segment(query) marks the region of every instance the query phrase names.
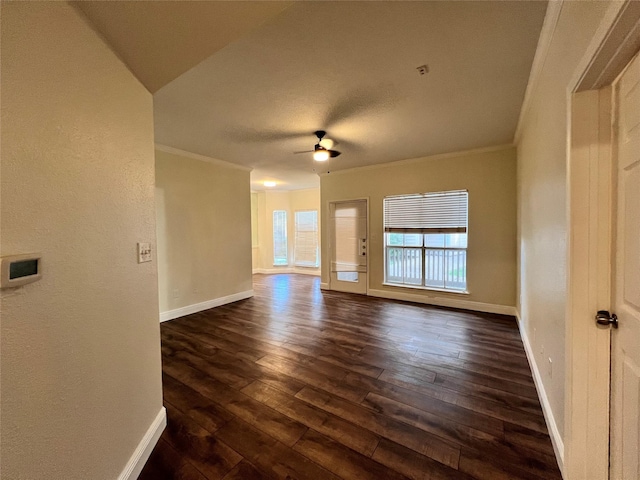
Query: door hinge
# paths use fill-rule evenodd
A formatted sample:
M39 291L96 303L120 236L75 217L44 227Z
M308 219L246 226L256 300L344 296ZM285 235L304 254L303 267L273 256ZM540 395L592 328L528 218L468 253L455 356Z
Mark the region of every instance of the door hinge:
M606 310L601 310L597 312L595 317L596 323L599 326L605 327L612 326L615 328L618 328L618 320L616 314L611 314Z

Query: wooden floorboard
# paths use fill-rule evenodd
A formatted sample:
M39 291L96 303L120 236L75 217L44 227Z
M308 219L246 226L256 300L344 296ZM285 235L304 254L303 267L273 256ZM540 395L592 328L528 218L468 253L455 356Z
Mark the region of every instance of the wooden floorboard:
M318 277L286 275L254 275L254 297L161 324L164 399L168 414L168 425L139 478L143 480L174 479L431 479L561 479L515 319L504 316L440 308L329 291L320 291Z

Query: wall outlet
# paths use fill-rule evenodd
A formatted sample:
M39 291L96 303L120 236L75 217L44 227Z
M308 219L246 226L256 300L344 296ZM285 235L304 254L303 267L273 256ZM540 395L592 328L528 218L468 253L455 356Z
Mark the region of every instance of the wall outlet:
M152 261L151 248L151 243L144 243L138 242L137 245L138 259L138 263L148 262Z
M550 356L548 359L548 374L550 378L552 378L553 370L553 364L552 359Z

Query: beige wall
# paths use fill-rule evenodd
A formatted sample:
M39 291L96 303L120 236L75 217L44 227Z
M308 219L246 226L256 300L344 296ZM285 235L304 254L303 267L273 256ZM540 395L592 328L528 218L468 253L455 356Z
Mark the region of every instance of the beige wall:
M518 240L520 301L519 310L524 330L531 344L557 428L562 436L564 427L565 337L567 214L566 170L567 132L567 90L571 78L608 5L603 2L564 2L548 53L537 86L533 92L531 106L523 119L518 144L518 181L519 231ZM550 357L553 362L552 373L548 367Z
M488 151L463 153L392 163L377 167L368 167L329 174L321 176L322 220L324 235L322 243L322 283L329 283L329 243L327 223L329 202L350 199L369 198L369 289L401 294L409 293L421 296L427 304L430 298L445 298L511 307L515 305L516 255L516 157L514 148L508 147ZM469 238L467 276L469 295L384 286L383 197L391 195L432 192L465 189L469 191Z
M204 161L189 155L156 150L156 186L158 234L158 263L160 310L165 312L252 290L251 265L251 204L249 171L218 161Z
M315 188L290 191L266 191L256 192L258 222L258 248L254 250L254 270L261 272L289 271L293 268L296 272L320 275L320 268L294 267L295 227L295 212L303 210L317 210L320 222L320 188ZM275 210L287 210L288 257L289 261L289 266L273 266L273 214Z
M154 174L152 97L67 2L2 2L2 72L1 255L42 252L45 274L39 282L1 293L2 479L117 479L162 407L156 262L137 264L136 242L151 242L155 251Z

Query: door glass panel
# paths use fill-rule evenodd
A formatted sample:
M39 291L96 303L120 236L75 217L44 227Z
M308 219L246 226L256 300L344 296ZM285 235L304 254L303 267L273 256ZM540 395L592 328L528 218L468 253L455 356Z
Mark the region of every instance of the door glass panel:
M359 278L359 276L358 272L337 272L336 275L337 280L341 281L352 282L358 282Z

